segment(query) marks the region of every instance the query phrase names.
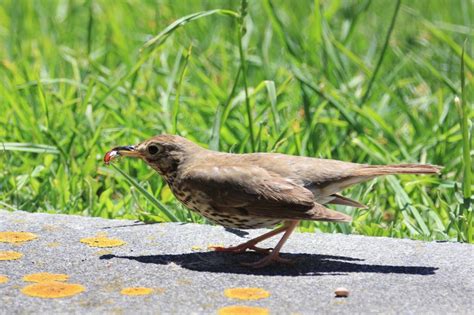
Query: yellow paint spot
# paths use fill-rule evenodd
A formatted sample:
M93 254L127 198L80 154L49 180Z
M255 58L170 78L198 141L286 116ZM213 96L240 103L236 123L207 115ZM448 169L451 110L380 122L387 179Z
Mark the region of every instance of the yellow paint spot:
M130 287L122 289L120 293L124 295L135 296L144 295L148 295L152 293L153 291L153 289L152 288L140 287Z
M23 288L21 291L23 294L34 297L47 298L60 298L72 296L80 293L85 291L85 287L81 285L77 284L72 284L53 281L48 282L42 282L29 285Z
M51 248L55 248L60 246L61 244L58 242L50 242L52 243L48 243L47 246Z
M18 232L7 231L3 232L0 232L0 242L9 243L22 243L28 241L30 241L37 238L38 236L32 233L26 232Z
M56 274L44 272L45 273L38 273L26 275L23 277L23 281L32 282L45 282L58 281L60 282L67 281L69 277L67 274Z
M243 306L236 305L234 306L229 306L221 308L218 310L218 314L221 315L268 315L270 311L266 308L257 307Z
M7 276L1 275L0 276L0 284L3 283L9 282L7 281L9 280Z
M229 298L245 300L255 300L267 298L270 296L270 292L260 288L229 288L224 291L225 296Z
M96 236L98 237L84 238L79 241L93 247L102 247L100 248L109 247L114 247L121 246L127 243L119 239L108 238L107 236Z
M24 254L14 251L0 251L0 261L5 260L3 261L10 260L15 260L20 259L23 255Z
M198 251L202 250L202 247L200 246L192 246L192 251Z

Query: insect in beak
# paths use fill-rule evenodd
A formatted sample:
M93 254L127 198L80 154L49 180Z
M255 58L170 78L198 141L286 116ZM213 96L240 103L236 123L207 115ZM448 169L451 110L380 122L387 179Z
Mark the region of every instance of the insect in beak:
M105 154L104 159L104 163L108 164L115 159L121 156L140 157L140 153L136 150L135 146L120 146L114 148Z

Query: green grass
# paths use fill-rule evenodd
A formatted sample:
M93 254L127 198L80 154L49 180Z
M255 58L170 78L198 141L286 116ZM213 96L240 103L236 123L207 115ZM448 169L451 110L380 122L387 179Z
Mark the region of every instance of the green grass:
M127 0L52 1L2 0L0 6L0 205L3 209L64 213L155 221L206 222L202 218L179 205L161 179L140 161L124 160L116 167L106 167L102 161L103 154L113 146L133 144L160 133L177 133L210 148L235 152L269 151L374 164L419 162L443 165L442 176L403 176L380 178L347 190L347 195L369 205L368 210L335 207L354 216L353 225L303 222L300 230L350 233L431 240L453 240L474 242L472 206L472 151L474 11L470 0L448 1L435 0L411 1L251 1L248 5L235 1L150 1Z

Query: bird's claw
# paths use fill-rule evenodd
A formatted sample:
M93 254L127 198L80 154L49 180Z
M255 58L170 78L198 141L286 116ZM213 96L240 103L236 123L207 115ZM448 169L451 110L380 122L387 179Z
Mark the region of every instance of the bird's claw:
M261 248L254 245L244 244L240 244L242 245L227 247L215 246L211 247L214 251L221 252L242 253L248 250L252 250L258 253L262 253L267 254L271 253L272 249L273 248Z
M254 246L250 246L252 247L247 248L254 251L258 253L267 254L267 255L271 253L273 249L274 248L262 248Z
M294 264L294 261L280 257L278 254L274 255L275 254L271 254L255 262L247 263L241 263L241 265L254 268L261 268L269 265L274 263L293 264Z

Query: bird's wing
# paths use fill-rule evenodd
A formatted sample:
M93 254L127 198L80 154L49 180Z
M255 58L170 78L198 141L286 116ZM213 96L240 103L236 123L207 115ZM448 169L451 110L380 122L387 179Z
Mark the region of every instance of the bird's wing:
M207 195L212 206L220 211L245 215L286 219L297 219L339 221L349 221L350 217L338 212L328 209L314 201L314 196L312 192L290 180L257 166L248 166L232 165L226 166L201 165L192 167L181 175L181 181L192 191L198 191Z

